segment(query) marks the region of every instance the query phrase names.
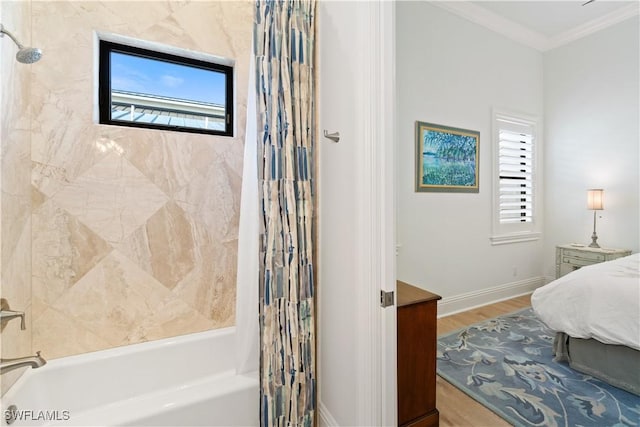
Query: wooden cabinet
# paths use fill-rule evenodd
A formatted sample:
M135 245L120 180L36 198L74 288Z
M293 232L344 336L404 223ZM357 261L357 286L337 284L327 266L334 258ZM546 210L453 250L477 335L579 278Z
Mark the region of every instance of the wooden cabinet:
M397 285L397 366L398 406L398 426L416 426L425 427L439 425L439 413L436 407L436 371L437 325L436 321L437 309L437 302L441 297L437 295L398 280Z
M569 244L565 245L558 245L556 248L556 279L581 267L611 260L630 255L632 250L622 249L592 248L587 246L574 244Z

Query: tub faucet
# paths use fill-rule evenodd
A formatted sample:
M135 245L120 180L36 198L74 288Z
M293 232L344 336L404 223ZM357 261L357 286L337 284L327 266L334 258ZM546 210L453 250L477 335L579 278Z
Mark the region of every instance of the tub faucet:
M10 371L24 367L28 367L29 366L35 369L41 367L47 363L45 359L41 356L40 351L37 351L35 356L31 356L19 358L7 359L0 359L0 375Z

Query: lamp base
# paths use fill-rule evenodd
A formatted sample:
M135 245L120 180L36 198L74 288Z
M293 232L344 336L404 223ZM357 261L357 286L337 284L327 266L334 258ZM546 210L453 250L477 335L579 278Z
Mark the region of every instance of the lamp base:
M600 248L600 247L597 242L596 225L596 210L594 210L593 228L593 232L591 238L592 238L592 242L589 246L589 247L596 248Z

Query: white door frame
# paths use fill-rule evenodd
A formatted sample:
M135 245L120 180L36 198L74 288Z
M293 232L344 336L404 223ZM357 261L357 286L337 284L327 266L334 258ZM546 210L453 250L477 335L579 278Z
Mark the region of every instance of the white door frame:
M361 267L362 277L359 302L361 341L358 347L364 357L362 361L358 387L362 392L359 397L358 414L359 425L383 426L397 425L396 306L383 309L380 305L380 290L396 291L395 226L396 199L395 195L396 173L395 67L395 1L369 1L361 23L365 39L363 69L363 116L362 131L370 149L364 151L363 180L363 229L361 247L366 251Z
M396 291L395 255L396 170L395 69L395 5L393 1L374 0L344 3L340 1L321 0L323 9L321 15L326 21L319 25L321 31L340 31L343 35L341 40L319 33L321 57L331 58L327 66L338 67L346 54L345 79L353 86L346 98L337 93L319 91L319 104L325 107L341 102L354 117L324 117L320 112L321 129L332 131L343 129L343 140L336 146L319 136L319 144L323 144L318 185L319 205L339 209L327 191L340 191L341 180L355 199L342 214L351 215L347 222L354 225L347 237L348 246L356 251L351 259L342 259L338 262L329 255L340 239L327 228L333 225L319 217L318 288L318 322L326 328L318 330L318 424L323 427L346 422L360 426L397 426L396 359L396 307L381 308L380 291ZM344 286L349 300L348 323L344 325L346 333L342 335L333 318L332 306L340 297L340 286ZM346 337L352 338L347 352L343 356L346 364L354 368L346 378L336 377L331 366L323 366L325 358L335 364L340 350L335 348ZM322 399L341 389L340 380L348 382L346 386L356 394L341 397L349 401ZM348 167L328 163L330 159L336 159L340 152L352 160ZM348 282L341 281L335 274L337 270L349 277ZM346 305L338 300L338 314ZM343 9L349 15L339 15ZM330 73L332 79L340 73ZM335 58L330 57L335 48Z

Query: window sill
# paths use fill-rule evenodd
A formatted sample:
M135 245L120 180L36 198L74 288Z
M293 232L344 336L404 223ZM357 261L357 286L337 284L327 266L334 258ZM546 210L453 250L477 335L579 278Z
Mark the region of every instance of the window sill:
M490 237L491 243L493 245L498 245L516 243L533 241L540 240L542 232L522 232L520 233L515 233L500 235L495 235Z

